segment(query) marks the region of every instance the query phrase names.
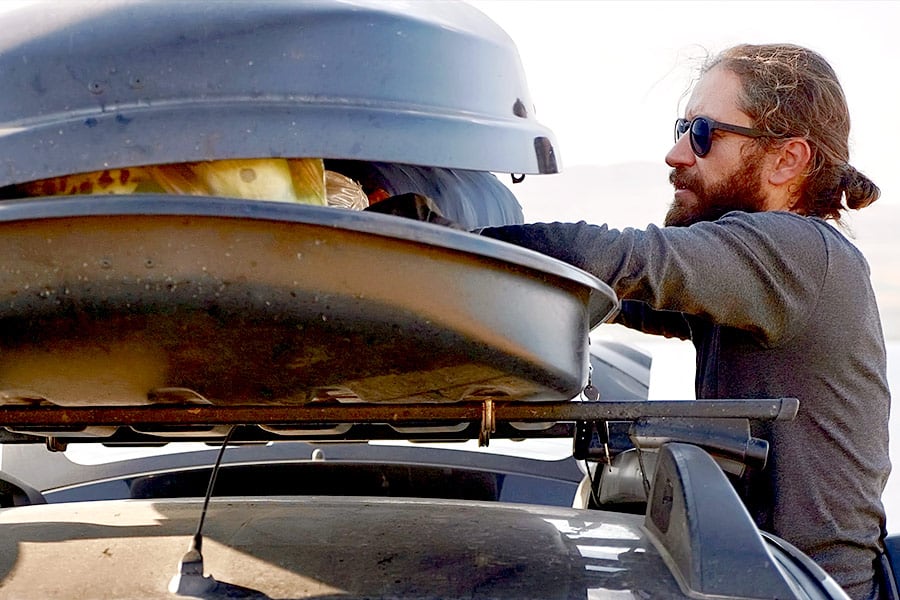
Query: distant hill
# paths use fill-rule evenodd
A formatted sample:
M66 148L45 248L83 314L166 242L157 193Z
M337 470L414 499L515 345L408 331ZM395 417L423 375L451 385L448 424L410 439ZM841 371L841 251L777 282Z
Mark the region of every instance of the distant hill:
M563 173L555 175L527 176L522 183L510 185L523 207L526 221L586 221L599 224L605 223L614 228L635 227L640 228L650 223L660 224L672 198L672 189L668 182L668 168L662 163L628 163L608 166L576 166L565 169ZM873 284L878 298L886 337L900 340L900 232L900 204L883 199L871 206L846 217L847 236L863 251L870 263Z

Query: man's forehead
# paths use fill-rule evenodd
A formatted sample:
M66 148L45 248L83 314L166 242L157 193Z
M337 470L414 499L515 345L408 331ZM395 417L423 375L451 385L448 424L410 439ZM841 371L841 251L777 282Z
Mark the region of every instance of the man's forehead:
M700 77L695 85L685 109L685 117L689 119L701 115L721 121L739 125L751 125L750 119L744 112L740 110L738 100L742 85L738 76L730 70L719 67L715 67Z

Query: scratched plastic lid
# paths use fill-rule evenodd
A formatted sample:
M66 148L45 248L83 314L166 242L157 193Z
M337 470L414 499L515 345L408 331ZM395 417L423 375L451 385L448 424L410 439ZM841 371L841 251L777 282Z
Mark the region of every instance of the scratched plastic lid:
M507 173L554 173L559 167L552 133L537 122L519 56L509 35L469 4L343 1L275 2L255 1L161 3L157 2L39 3L1 15L0 68L4 83L0 96L0 186L107 169L196 161L276 157L366 160Z

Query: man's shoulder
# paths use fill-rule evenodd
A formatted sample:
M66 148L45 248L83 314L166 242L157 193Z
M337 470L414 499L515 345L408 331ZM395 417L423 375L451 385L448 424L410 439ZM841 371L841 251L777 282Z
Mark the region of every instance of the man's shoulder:
M738 221L765 224L774 226L795 227L804 228L808 227L817 228L823 225L827 226L826 222L819 218L801 215L790 211L774 210L769 211L750 212L738 211L732 211L724 214L716 223L726 223L730 221Z
M723 226L730 226L755 229L768 232L772 235L809 236L813 239L822 238L828 239L832 238L836 241L849 242L838 229L826 221L818 217L807 216L787 211L770 211L752 212L732 211L722 216L716 223Z
M798 253L803 252L804 247L807 251L822 252L832 256L843 255L853 262L866 261L861 252L844 234L837 226L819 217L808 216L786 211L765 211L752 213L733 211L720 218L717 223L724 226L743 229L748 232L755 231L774 242L791 248Z

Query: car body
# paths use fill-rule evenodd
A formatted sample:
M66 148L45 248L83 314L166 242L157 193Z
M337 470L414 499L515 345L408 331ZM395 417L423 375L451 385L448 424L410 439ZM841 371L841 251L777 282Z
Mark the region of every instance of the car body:
M386 496L358 464L343 462L344 472L314 477L314 469L328 459L280 464L276 472L263 461L234 464L221 472L222 489L211 504L203 534L202 577L191 576L179 562L201 518L203 478L169 464L166 471L135 474L128 479L129 499L97 500L112 488L95 488L92 499L72 500L71 490L47 494L47 503L0 510L4 534L2 554L9 565L2 592L9 597L166 597L170 581L184 595L214 598L244 593L250 597L589 598L639 590L648 597L670 598L713 593L722 597L760 597L841 598L841 591L808 559L782 541L760 534L746 515L718 465L704 451L692 445L670 444L663 451L664 460L673 457L668 487L678 501L664 503L669 516L651 507L646 516L624 512L587 510L536 503L491 501L497 480L490 478L489 461L470 458L475 467L466 479L444 466L444 477L454 491L441 497L419 497L400 486L401 496ZM424 466L409 462L403 482L423 481L416 491L426 496L441 485ZM687 512L701 514L724 502L735 514L717 508L715 518L701 518L687 531L675 523L688 523ZM387 461L376 455L371 462L385 474ZM702 494L681 486L703 482ZM228 472L252 465L243 476Z
M844 598L834 581L790 544L757 530L725 474L765 465L767 445L749 435L748 419L790 419L798 407L793 400L647 401L649 358L627 347L590 340L592 330L615 315L619 301L606 284L567 264L466 231L523 219L516 198L494 175L555 173L560 166L552 134L537 122L514 44L496 25L465 4L315 1L305 2L108 2L34 7L5 16L0 66L6 85L0 97L0 250L7 259L0 273L0 528L0 597L582 598ZM354 209L341 208L327 184L333 176L355 194ZM554 449L551 461L528 455L541 442Z

